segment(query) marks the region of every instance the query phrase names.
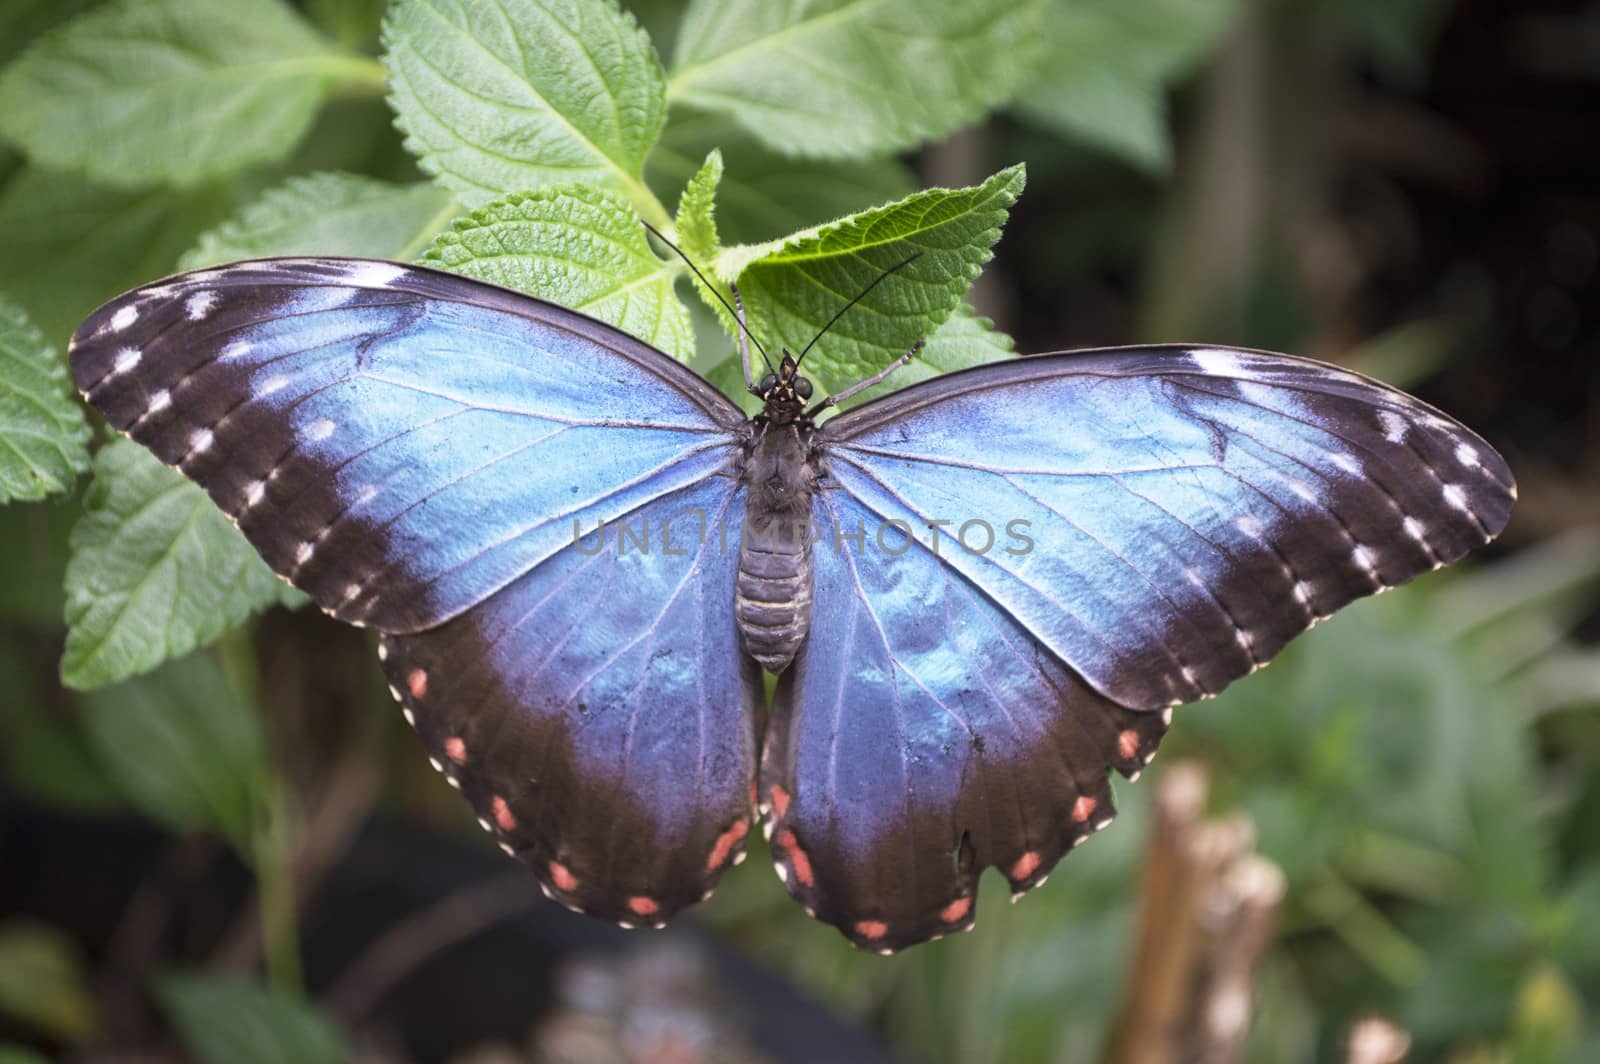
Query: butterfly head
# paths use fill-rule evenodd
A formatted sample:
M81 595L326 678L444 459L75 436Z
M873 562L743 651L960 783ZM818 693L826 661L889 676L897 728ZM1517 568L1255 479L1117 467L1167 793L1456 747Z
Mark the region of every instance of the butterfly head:
M812 384L808 379L798 374L798 364L792 355L785 349L776 373L767 373L757 385L757 393L764 403L763 417L770 423L782 425L802 420L806 404L813 392Z

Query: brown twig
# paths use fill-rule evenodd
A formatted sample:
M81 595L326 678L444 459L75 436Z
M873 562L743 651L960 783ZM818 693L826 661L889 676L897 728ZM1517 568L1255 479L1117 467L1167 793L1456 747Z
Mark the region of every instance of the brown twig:
M1208 782L1204 769L1190 762L1170 765L1157 786L1155 818L1141 890L1134 958L1107 1056L1116 1064L1173 1064L1178 1061L1223 1064L1241 1059L1250 1015L1254 973L1271 937L1273 922L1284 891L1283 875L1273 864L1252 853L1255 832L1245 817L1205 818Z
M337 1015L353 1026L400 980L434 956L541 902L526 871L519 867L513 871L462 889L396 923L378 938L350 965L324 996L324 1003Z

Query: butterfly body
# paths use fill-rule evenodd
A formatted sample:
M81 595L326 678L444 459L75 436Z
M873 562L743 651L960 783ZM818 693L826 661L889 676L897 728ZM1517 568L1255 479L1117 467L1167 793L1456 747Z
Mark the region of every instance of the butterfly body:
M620 923L657 925L710 892L760 820L789 893L859 946L883 952L972 927L977 878L989 866L1025 891L1112 815L1108 770L1134 777L1155 752L1175 705L1219 692L1339 606L1455 560L1499 533L1515 493L1505 462L1470 431L1403 393L1331 366L1248 350L1170 346L1039 356L988 364L914 385L817 423L806 415L810 387L785 356L754 420L689 370L628 335L553 304L426 268L360 260L283 258L190 273L124 295L89 316L71 345L74 380L110 422L206 487L273 567L336 617L378 629L383 669L428 752L502 846L528 863L551 898ZM762 666L780 675L763 735Z

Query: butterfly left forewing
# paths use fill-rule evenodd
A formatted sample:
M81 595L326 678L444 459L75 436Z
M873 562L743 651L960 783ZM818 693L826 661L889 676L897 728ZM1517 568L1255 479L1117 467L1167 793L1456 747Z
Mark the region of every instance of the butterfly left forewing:
M247 262L184 274L128 293L91 314L73 338L71 361L76 384L111 423L204 486L274 568L338 618L390 631L420 630L453 617L561 548L574 520L592 525L713 474L735 455L743 419L735 407L687 369L631 336L564 308L458 276L418 267L370 260L278 259Z

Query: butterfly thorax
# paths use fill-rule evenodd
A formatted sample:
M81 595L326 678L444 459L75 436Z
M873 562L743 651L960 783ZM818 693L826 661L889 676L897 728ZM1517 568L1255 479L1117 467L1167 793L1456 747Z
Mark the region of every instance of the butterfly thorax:
M810 520L815 470L810 456L813 427L805 421L776 424L758 416L741 476L746 495L746 518L741 533L735 607L739 628L746 651L770 672L778 673L787 667L804 640L809 627L812 591L812 572Z

